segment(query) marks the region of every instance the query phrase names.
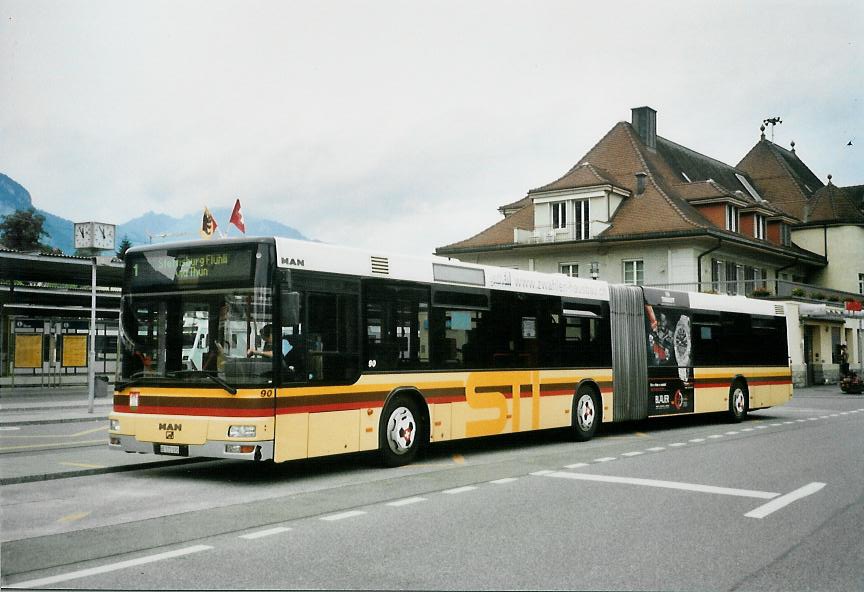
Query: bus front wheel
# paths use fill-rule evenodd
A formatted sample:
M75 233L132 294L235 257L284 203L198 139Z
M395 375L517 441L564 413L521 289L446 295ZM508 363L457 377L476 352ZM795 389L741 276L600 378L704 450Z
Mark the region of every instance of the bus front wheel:
M381 424L379 428L379 446L383 464L387 467L394 467L409 464L415 459L422 446L422 437L423 431L419 422L422 418L417 403L409 397L402 395L397 395L388 403L381 417Z
M594 437L601 421L601 409L599 397L593 388L586 386L582 386L578 390L574 399L573 410L572 430L573 438L577 441L587 441Z
M734 382L730 388L729 399L729 407L728 414L730 421L737 423L742 421L747 414L748 406L748 394L747 387L739 380Z

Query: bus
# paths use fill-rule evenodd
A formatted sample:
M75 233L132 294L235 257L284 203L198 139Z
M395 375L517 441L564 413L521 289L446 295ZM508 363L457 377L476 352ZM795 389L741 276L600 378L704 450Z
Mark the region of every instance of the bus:
M247 238L154 245L127 251L119 331L120 362L109 429L109 447L118 451L278 462L358 451L377 451L385 467L409 464L429 443L552 428L569 428L575 440L590 440L603 423L640 420L655 417L720 412L739 422L749 411L787 403L792 395L784 304L735 296L682 292L465 263L440 257L417 258L280 238ZM190 355L190 335L194 330L196 354Z

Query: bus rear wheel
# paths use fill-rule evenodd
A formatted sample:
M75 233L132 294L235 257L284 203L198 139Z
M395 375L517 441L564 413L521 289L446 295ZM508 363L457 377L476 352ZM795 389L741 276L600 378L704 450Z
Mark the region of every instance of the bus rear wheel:
M424 431L419 423L422 419L418 404L409 397L402 395L397 395L387 404L381 417L381 423L379 427L379 447L383 465L387 467L403 466L411 463L417 456L422 446L422 436Z
M731 386L729 396L729 407L728 414L730 421L737 423L741 422L747 414L748 406L748 394L747 387L740 380L734 382Z
M573 438L577 441L586 441L592 439L596 433L601 419L601 408L599 398L595 390L588 386L582 386L578 390L574 400L572 413L573 417L572 422L572 430Z

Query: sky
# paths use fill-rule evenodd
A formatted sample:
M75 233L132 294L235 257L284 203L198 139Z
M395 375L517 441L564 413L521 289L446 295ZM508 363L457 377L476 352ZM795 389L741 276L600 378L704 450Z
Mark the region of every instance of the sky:
M466 1L246 1L0 0L0 170L29 189L36 207L75 221L96 220L120 224L151 210L176 216L241 202L245 215L274 219L325 242L421 255L476 234L502 218L496 209L563 175L618 121L630 121L630 108L649 105L658 111L657 134L734 166L758 140L763 119L780 116L773 140L784 148L794 139L798 156L825 182L829 173L837 186L864 184L864 6L860 0L787 1Z

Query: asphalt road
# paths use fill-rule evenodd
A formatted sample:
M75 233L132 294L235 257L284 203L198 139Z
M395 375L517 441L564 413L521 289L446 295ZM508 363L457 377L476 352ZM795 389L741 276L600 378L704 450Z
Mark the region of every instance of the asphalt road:
M471 589L864 590L864 398L838 395L798 396L787 406L754 413L742 424L728 424L717 418L679 418L616 426L591 442L576 445L557 432L436 445L424 460L407 468L381 470L369 454L261 467L240 462L214 461L0 487L2 506L2 586L108 589L344 588L355 589Z

